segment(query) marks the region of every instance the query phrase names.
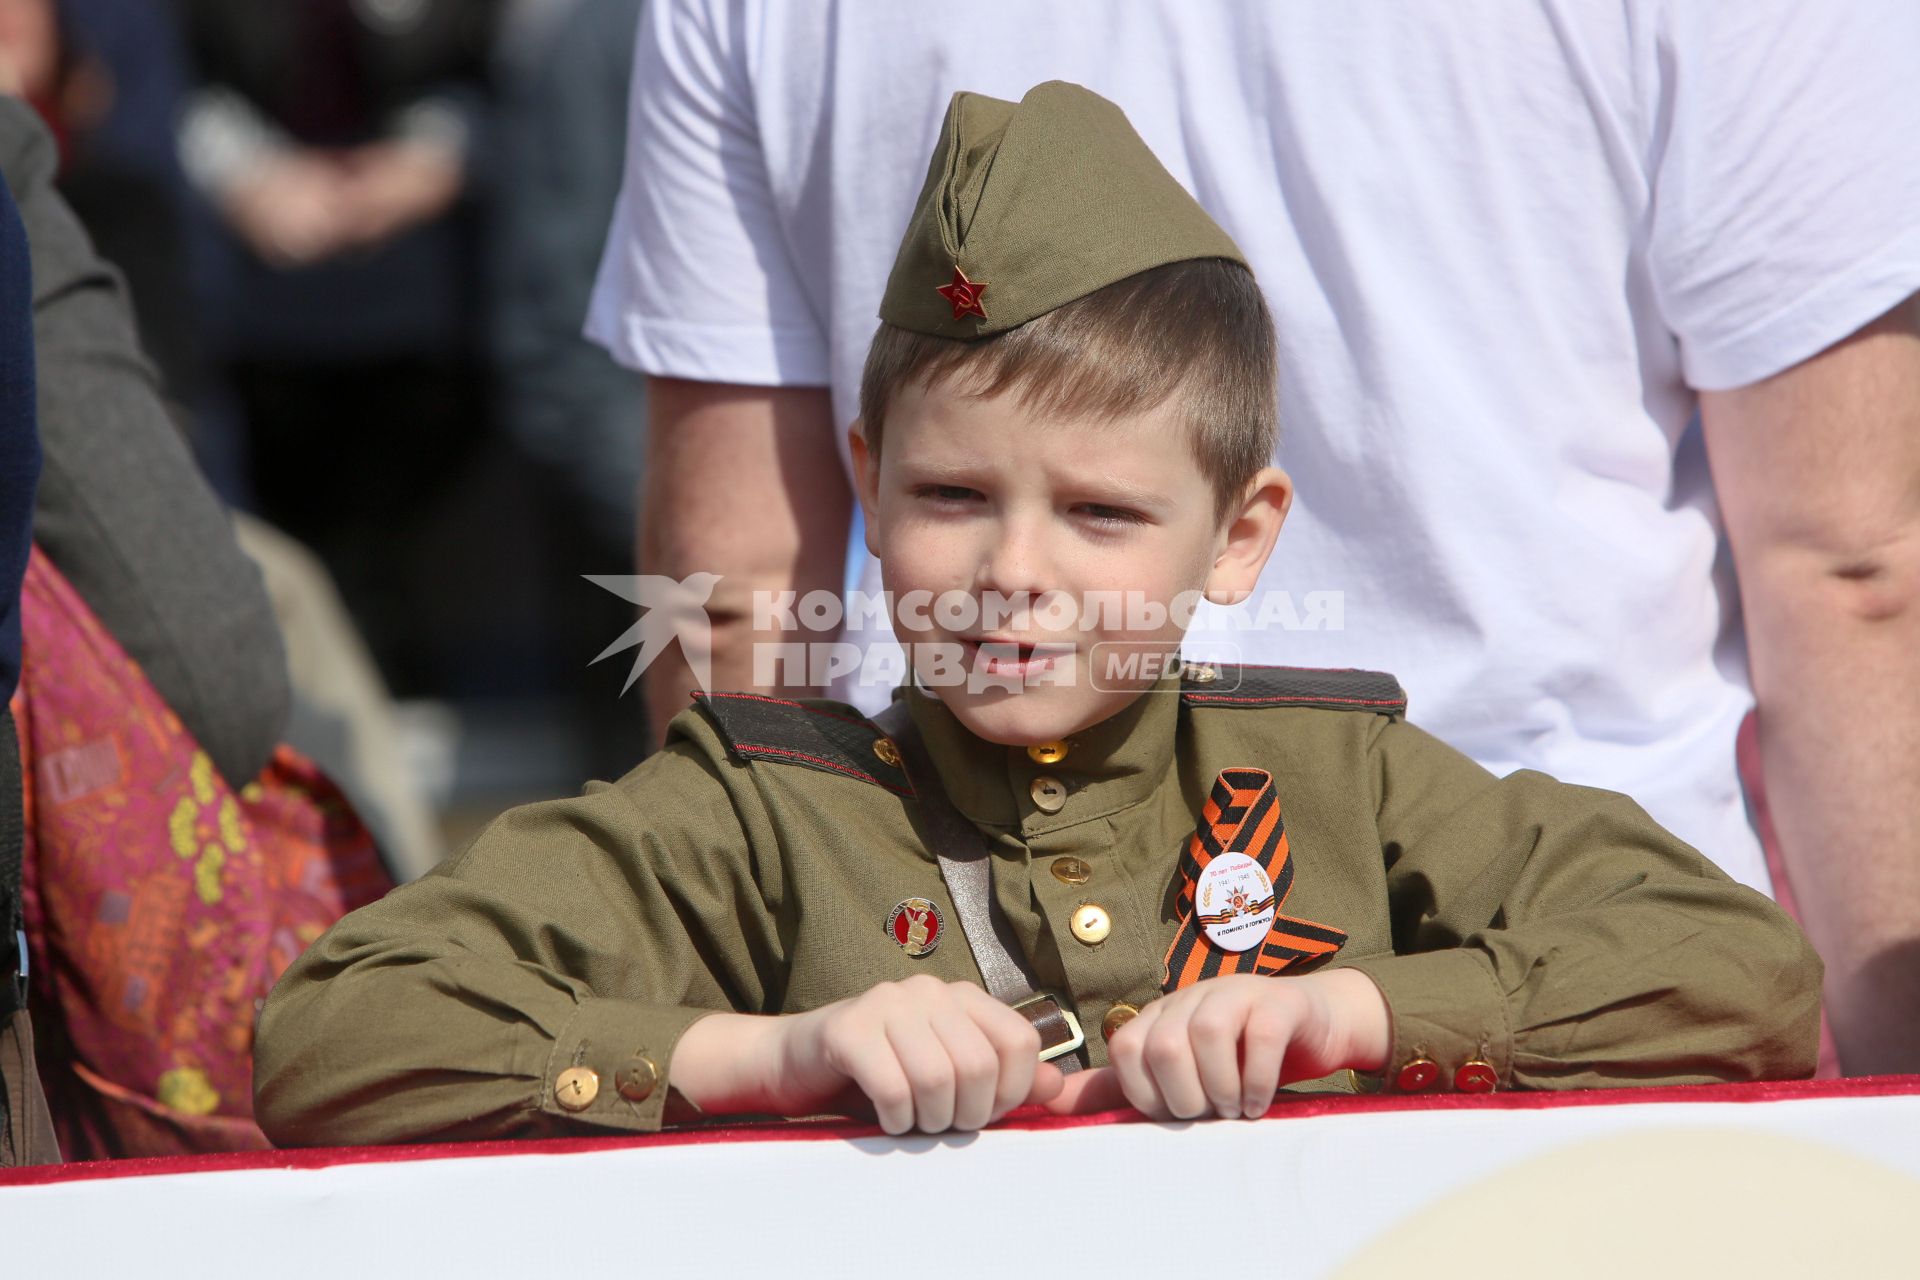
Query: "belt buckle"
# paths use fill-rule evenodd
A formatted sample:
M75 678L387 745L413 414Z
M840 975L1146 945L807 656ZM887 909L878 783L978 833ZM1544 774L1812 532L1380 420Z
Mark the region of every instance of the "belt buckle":
M1029 1018L1030 1023L1037 1021L1028 1011L1044 1004L1051 1005L1054 1012L1058 1013L1071 1034L1069 1038L1051 1046L1043 1044L1039 1056L1040 1062L1046 1062L1076 1051L1085 1044L1085 1034L1076 1014L1054 994L1047 992L1038 992L1015 1003L1011 1007Z

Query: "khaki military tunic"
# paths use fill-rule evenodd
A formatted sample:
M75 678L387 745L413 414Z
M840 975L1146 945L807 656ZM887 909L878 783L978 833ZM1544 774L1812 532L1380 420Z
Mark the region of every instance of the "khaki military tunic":
M993 892L1040 981L1078 1011L1092 1064L1105 1063L1108 1014L1157 999L1176 927L1177 861L1220 770L1248 766L1272 773L1297 873L1282 911L1350 934L1332 964L1363 970L1386 995L1392 1031L1386 1087L1414 1060L1431 1061L1438 1090L1468 1061L1488 1062L1502 1087L1549 1088L1806 1076L1814 1067L1821 965L1796 927L1767 897L1735 883L1621 797L1522 771L1502 780L1398 717L1399 701L1290 695L1287 674L1248 668L1216 693L1171 678L1066 744L1063 756L982 742L925 693L902 693L954 803L990 842ZM256 1054L257 1119L276 1143L304 1145L548 1133L587 1125L646 1131L663 1123L678 1037L705 1012L799 1013L914 974L981 981L889 743L852 707L718 695L675 719L667 746L616 784L591 784L580 797L511 810L436 873L346 917L290 968L264 1009ZM944 928L931 954L910 956L886 927L895 906L917 896L937 905Z

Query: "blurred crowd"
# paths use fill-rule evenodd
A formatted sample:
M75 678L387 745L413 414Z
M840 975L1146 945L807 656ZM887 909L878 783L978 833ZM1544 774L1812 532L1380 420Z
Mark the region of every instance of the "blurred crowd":
M242 542L261 564L288 639L296 693L292 739L352 785L390 792L361 805L414 832L424 860L443 842L422 827L419 788L482 821L508 799L573 790L582 776L617 776L641 754L637 696L620 698L622 673L587 661L629 622L630 607L580 575L630 573L644 415L642 384L579 334L621 172L635 0L0 0L0 88L32 105L59 145L58 190L129 287L142 345L158 369L169 409L221 500L242 514Z

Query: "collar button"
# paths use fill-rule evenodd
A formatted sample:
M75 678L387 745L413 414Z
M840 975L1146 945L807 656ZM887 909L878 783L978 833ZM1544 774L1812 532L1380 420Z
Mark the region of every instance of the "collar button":
M1082 885L1090 880L1092 867L1080 857L1066 856L1053 860L1050 869L1052 874L1060 882L1069 885Z
M1049 775L1042 775L1033 779L1029 789L1031 798L1035 806L1044 813L1051 814L1057 813L1064 806L1069 790L1062 781Z
M1087 946L1098 946L1110 936L1113 926L1112 918L1103 906L1093 903L1085 903L1078 907L1070 916L1070 930L1076 939Z
M1069 743L1061 740L1031 745L1026 748L1027 755L1034 763L1044 766L1054 765L1065 759L1069 750Z

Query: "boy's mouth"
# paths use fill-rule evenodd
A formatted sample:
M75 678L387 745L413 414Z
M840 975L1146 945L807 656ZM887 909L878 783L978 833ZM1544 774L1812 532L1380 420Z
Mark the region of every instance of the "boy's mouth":
M1023 677L1047 670L1074 653L1075 645L1058 641L1027 641L1010 637L988 636L957 637L968 669L981 674L1011 677Z

